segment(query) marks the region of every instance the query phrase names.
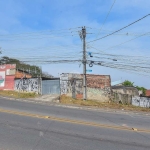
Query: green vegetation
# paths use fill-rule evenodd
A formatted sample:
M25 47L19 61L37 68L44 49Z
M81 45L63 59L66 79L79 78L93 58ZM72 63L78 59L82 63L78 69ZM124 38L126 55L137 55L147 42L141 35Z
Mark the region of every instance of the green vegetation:
M141 90L144 96L146 95L146 91L147 89L143 87L136 86L136 87L140 92Z
M67 105L68 104L80 106L86 106L91 107L102 108L107 109L105 108L116 109L126 110L133 111L141 111L150 112L150 109L148 108L144 108L131 105L125 105L118 103L112 102L114 101L104 102L100 102L92 100L86 100L78 99L74 99L68 96L62 95L60 98L60 103L63 104Z
M28 93L24 92L10 91L6 91L0 90L0 95L3 96L14 98L34 98L38 96L36 93L30 93L32 92Z
M123 83L124 86L133 86L137 88L140 92L141 90L143 94L141 95L145 96L146 92L147 89L143 87L135 86L134 86L134 82L128 81L130 80L125 80Z
M130 80L125 80L123 83L124 86L134 86L134 82L128 81Z

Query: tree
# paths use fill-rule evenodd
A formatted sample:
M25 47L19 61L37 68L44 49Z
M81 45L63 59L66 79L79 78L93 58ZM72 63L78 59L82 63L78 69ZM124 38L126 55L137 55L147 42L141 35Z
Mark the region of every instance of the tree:
M134 86L134 82L128 81L130 80L125 80L123 83L124 86Z
M136 86L136 87L140 92L141 90L144 96L146 95L146 91L147 89L143 87Z
M20 69L28 72L33 75L32 76L32 77L36 77L41 75L43 77L53 77L53 76L47 73L42 73L42 72L39 66L27 64L23 62L20 61L20 60L12 58L6 57L8 56L3 56L0 60L0 64L16 64L16 69Z
M147 89L143 87L135 86L134 86L134 82L133 82L126 80L123 82L124 87L125 86L132 86L136 88L139 90L137 91L142 91L143 94L141 95L145 96L146 95L146 91Z

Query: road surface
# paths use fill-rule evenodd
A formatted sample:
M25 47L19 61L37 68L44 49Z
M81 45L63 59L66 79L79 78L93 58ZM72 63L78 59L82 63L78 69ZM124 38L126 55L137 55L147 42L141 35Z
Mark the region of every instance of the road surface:
M54 150L58 149L63 150L150 150L150 116L143 114L126 113L99 111L76 109L63 107L53 106L24 102L9 100L0 98L0 150Z

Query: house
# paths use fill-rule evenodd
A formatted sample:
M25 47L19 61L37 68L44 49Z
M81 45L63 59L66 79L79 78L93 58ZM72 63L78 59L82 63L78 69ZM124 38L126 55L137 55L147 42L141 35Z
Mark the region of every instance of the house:
M133 96L139 96L139 92L137 88L132 86L112 86L111 88L113 92L114 93L127 94Z
M150 90L146 90L146 96L148 96L149 98L150 94Z
M22 69L16 69L15 78L25 78L23 77L28 78L32 78L32 76L29 72Z
M87 96L93 99L97 98L100 99L98 96L103 95L109 93L110 95L111 91L111 80L110 75L100 75L90 74L86 74L87 90ZM83 97L83 74L69 73L63 73L61 74L60 75L60 80L61 90L61 94L65 94L70 95L68 96L75 95L72 97L81 98Z
M24 77L29 78L30 78L33 76L26 71L20 69L16 69L16 64L3 64L5 65L0 65L0 90L14 90L15 80L16 78L20 78L19 79Z

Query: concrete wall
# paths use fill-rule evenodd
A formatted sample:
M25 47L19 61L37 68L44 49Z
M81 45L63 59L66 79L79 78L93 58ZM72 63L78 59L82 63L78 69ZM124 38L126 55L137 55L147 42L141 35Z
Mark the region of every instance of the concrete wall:
M93 100L99 101L102 102L106 102L110 100L111 92L109 88L104 89L96 88L91 88L87 87L87 98Z
M139 94L138 89L137 89L133 87L117 86L113 86L112 89L113 92L116 93L126 94L134 96L139 96Z
M74 98L82 98L83 96L83 81L82 77L78 74L74 74L64 73L65 74L61 74L60 77L60 83L61 95L66 94L64 95L70 96Z
M148 97L142 97L134 96L136 97L132 97L132 105L137 106L150 108L150 98Z
M113 93L112 96L113 94L112 99L113 101L117 103L127 104L131 104L132 102L132 96L127 94L117 93Z
M87 98L92 100L103 101L108 101L111 95L111 89L110 85L111 83L110 76L108 75L87 75ZM83 76L84 75L80 74L65 73L60 75L60 79L61 95L65 94L69 96L71 96L77 98L83 98Z
M34 92L39 93L39 85L40 87L39 83L39 79L37 78L33 78L27 79L29 78L25 78L21 79L16 79L15 81L15 85L14 90L22 92Z

